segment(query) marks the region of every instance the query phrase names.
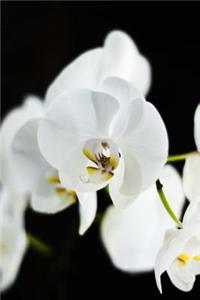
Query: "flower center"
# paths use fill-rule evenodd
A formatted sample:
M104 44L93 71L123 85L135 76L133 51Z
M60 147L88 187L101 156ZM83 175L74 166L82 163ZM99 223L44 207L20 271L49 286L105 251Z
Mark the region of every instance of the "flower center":
M102 140L97 139L93 139L86 142L83 148L83 153L89 160L91 164L92 161L93 165L92 166L90 165L86 167L87 172L89 176L89 180L87 181L94 183L101 183L108 180L112 178L114 174L114 170L118 167L120 155L117 146L112 141L104 139Z
M182 253L177 257L178 263L179 261L179 266L185 266L186 264L189 260L193 260L200 263L200 255L191 256L187 254L183 253Z

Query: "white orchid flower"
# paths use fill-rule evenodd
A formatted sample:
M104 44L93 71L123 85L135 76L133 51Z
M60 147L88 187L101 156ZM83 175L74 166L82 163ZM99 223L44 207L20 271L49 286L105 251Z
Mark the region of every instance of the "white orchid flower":
M160 201L155 185L153 185L139 196L129 208L124 210L117 210L114 206L110 206L105 213L101 225L101 237L105 248L113 264L118 268L124 271L131 272L140 272L153 270L157 253L161 246L164 236L166 230L175 226L171 218L169 217ZM174 211L179 216L184 202L181 178L177 172L172 166L166 165L163 169L160 178L164 185L164 189L167 197L172 205Z
M37 132L41 119L35 119L27 122L16 134L13 140L12 146L13 164L17 172L20 183L21 189L31 193L31 205L34 210L43 213L56 213L66 208L75 203L77 198L79 199L80 224L79 233L82 234L86 231L93 221L96 214L97 204L96 193L74 193L76 192L61 185L57 170L50 165L44 158L40 152L37 140Z
M200 183L199 185L200 179L200 105L199 103L195 112L194 119L194 137L198 153L195 154L187 158L184 166L183 175L183 185L185 194L190 202L194 200L198 197L200 196Z
M37 128L40 121L43 118L45 110L45 105L36 96L28 96L22 106L11 111L6 117L1 126L0 135L0 180L3 187L19 192L23 195L31 194L31 205L36 211L50 213L55 213L69 206L75 202L77 195L80 201L79 211L81 219L80 224L79 233L82 234L86 231L94 219L96 214L97 204L95 193L87 193L83 195L66 189L61 186L57 171L48 163L40 153L37 142Z
M39 146L42 154L53 167L58 170L60 179L63 186L67 185L70 189L82 192L87 192L96 191L104 187L110 182L110 190L111 197L115 204L122 207L132 202L133 198L150 186L157 179L162 168L166 160L168 151L168 141L166 129L161 117L153 105L145 100L138 91L130 83L118 78L107 78L101 87L101 92L84 89L80 89L65 93L52 100L45 117L40 123L38 130L38 136Z
M167 231L163 245L160 250L157 257L156 261L155 270L155 275L158 288L162 293L161 280L161 276L166 270L173 284L179 289L183 291L190 291L193 287L195 280L195 276L200 274L200 196L196 201L192 201L189 205L184 216L182 229L175 229Z
M26 200L24 194L15 190L3 188L0 193L0 292L2 292L11 286L15 280L20 268L21 263L25 253L27 246L26 237L24 227L24 213L26 204Z
M77 88L87 88L98 89L104 78L112 75L119 76L132 82L140 89L143 94L147 93L150 85L151 77L150 66L148 62L139 52L137 47L128 35L120 31L113 31L106 38L104 47L91 50L83 54L62 71L60 75L56 78L47 91L45 104L64 92L70 90ZM41 154L37 146L37 130L39 119L34 122L29 122L17 135L13 147L15 154L14 164L20 175L19 178L23 181L22 186L28 188L32 193L32 207L36 210L42 212L54 213L65 208L75 201L77 195L79 199L80 207L81 223L79 231L82 233L88 228L94 218L96 211L96 193L76 193L71 189L66 189L67 182L61 185L57 169L48 164ZM31 130L35 131L31 140L32 134ZM96 176L93 176L94 181ZM105 176L102 176L103 181ZM90 171L93 171L91 167Z
M120 31L113 31L106 38L104 47L88 51L79 57L66 68L61 73L50 86L47 92L45 102L49 103L52 99L66 91L78 88L88 88L97 89L105 78L112 75L119 76L132 82L145 94L149 89L151 78L150 66L148 62L139 52L137 47L128 35ZM32 206L36 211L54 213L65 208L75 201L76 196L78 196L80 204L81 225L79 230L82 234L91 223L94 218L96 210L96 193L76 193L72 190L67 189L62 187L56 168L51 167L45 160L40 153L37 147L37 128L39 123L39 119L35 124L31 121L17 136L13 148L18 156L15 165L25 184L32 192ZM31 130L35 131L31 140ZM69 184L65 181L64 185L65 187ZM31 172L31 176L26 172ZM26 167L21 168L22 165Z
M125 33L121 31L113 31L108 34L105 40L103 48L98 48L85 52L76 59L63 70L49 87L45 98L48 103L57 96L71 89L85 88L97 90L104 80L108 77L119 77L128 81L129 81L138 88L143 95L147 93L149 89L151 81L151 74L149 62L139 52L137 47L132 39Z

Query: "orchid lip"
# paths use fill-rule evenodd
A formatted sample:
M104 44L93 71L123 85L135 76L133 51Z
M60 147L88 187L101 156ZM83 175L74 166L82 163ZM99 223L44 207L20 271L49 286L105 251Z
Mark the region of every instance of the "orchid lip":
M54 190L56 195L62 199L62 197L71 197L74 201L75 203L76 199L76 193L75 191L70 189L66 189L65 187L61 186L61 183L59 177L57 175L47 176L47 181L54 186Z

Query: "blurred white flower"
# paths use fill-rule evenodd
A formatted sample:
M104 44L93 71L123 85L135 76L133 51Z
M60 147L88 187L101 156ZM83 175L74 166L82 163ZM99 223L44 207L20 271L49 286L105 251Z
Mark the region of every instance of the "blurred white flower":
M195 280L195 276L200 274L200 196L196 201L192 201L189 205L185 213L183 221L183 229L175 229L167 231L163 245L159 252L156 260L155 271L155 275L158 288L162 293L161 280L161 276L166 270L173 284L179 289L183 291L190 291L193 287Z
M121 31L113 31L107 35L103 47L90 50L82 54L63 70L49 87L45 98L48 103L57 96L71 89L84 88L97 90L104 80L108 77L116 76L129 81L137 87L144 96L149 89L151 81L151 74L149 62L139 52L133 40L125 33Z
M198 153L191 156L187 158L184 166L183 175L183 185L185 194L190 202L194 200L198 197L200 196L200 105L199 103L195 112L194 119L194 137Z
M18 174L13 166L13 158L11 149L11 145L13 141L14 137L18 131L25 123L31 119L41 117L42 105L40 99L34 96L28 96L25 100L23 105L14 109L6 116L1 125L0 130L0 181L4 186L4 184L11 188L19 190L20 186L18 179Z
M47 160L54 168L58 170L60 179L63 186L67 185L70 189L82 192L95 191L104 187L110 182L110 190L111 197L115 204L122 207L132 202L133 198L150 186L157 179L162 168L167 158L168 148L168 139L166 129L162 119L159 113L152 104L146 101L137 89L134 88L130 83L118 78L107 78L101 87L101 92L84 89L80 89L62 94L52 101L44 119L40 123L38 131L38 139L41 152Z
M19 270L27 246L25 233L24 228L24 214L26 203L26 199L24 194L15 190L4 188L0 192L0 292L4 291L12 285L15 280Z
M124 210L119 210L112 206L108 208L103 218L101 225L101 236L104 246L108 253L113 264L118 268L124 271L131 272L140 272L153 270L155 263L156 256L162 244L165 232L168 229L174 227L174 224L171 218L169 217L160 201L155 185L153 185L139 196L129 208ZM184 200L181 179L178 173L172 166L166 165L163 169L160 178L164 185L164 190L167 197L177 215L179 215L183 206Z
M33 96L29 96L25 100L24 104L20 107L13 110L7 115L1 125L0 132L0 184L1 188L0 197L0 291L7 289L14 281L17 275L26 247L26 241L24 225L24 215L27 202L27 192L21 188L18 174L15 168L11 148L14 137L20 128L29 120L40 116L41 106L39 99Z
M20 183L21 189L31 193L31 206L36 211L44 213L56 213L68 207L74 203L78 197L80 205L80 210L81 222L79 230L80 234L83 234L91 224L95 218L97 205L96 193L74 193L76 192L61 185L57 170L50 165L44 158L40 152L38 145L37 136L38 126L40 123L41 119L35 119L29 121L18 131L13 140L12 146L13 164L18 175Z

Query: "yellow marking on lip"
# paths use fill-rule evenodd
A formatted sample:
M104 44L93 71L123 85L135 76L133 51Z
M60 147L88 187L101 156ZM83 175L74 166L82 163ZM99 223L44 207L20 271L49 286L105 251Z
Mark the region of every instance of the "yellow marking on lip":
M106 180L108 180L112 178L114 174L111 172L106 172Z
M49 176L48 178L47 176L47 181L50 183L57 184L55 183L60 183L60 181L59 177L55 176Z
M177 257L179 258L185 261L186 261L190 259L190 256L184 253L182 253Z
M70 189L66 189L62 187L57 187L56 186L55 191L58 196L63 196L61 195L65 194L70 197L71 196L77 197L76 196L76 195L75 191Z
M184 266L190 258L190 256L184 253L182 253L177 257L179 258L177 258L179 262L179 266Z
M89 175L94 175L95 173L99 171L99 169L94 167L86 167L87 171Z
M198 262L200 262L200 255L196 255L198 256L193 256L192 259Z
M98 172L99 173L104 176L105 180L108 180L113 177L114 174L111 172L107 172L103 170L103 171L97 168L93 167L88 167L86 168L89 175L91 176Z
M69 197L70 196L74 196L76 199L76 192L75 191L71 189L67 189L66 191Z
M113 156L111 156L110 159L110 163L113 169L117 169L116 168L118 165L118 160Z
M187 261L191 259L195 261L200 262L200 255L190 256L184 253L182 253L178 256L177 260L178 258L179 264L180 266L184 266L187 262Z
M57 187L56 186L55 191L58 196L60 196L64 193L66 193L66 189L61 187Z
M179 266L183 266L187 263L186 262L178 258L179 262Z
M87 158L95 163L96 163L96 160L92 153L88 150L84 148L83 149L83 153Z

